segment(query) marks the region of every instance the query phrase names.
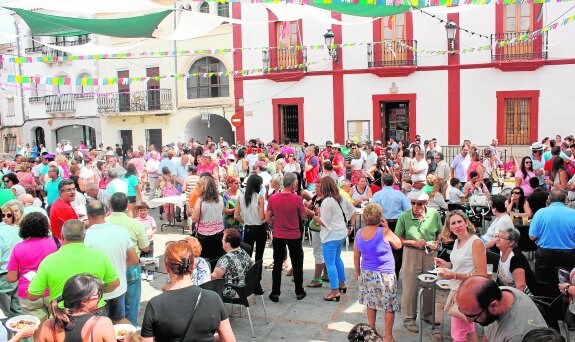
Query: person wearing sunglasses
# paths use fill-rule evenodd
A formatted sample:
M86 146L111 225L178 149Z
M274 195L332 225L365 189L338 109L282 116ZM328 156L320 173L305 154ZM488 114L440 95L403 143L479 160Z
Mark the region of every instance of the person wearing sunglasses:
M527 195L526 197L523 191L523 188L519 187L512 188L511 197L506 201L505 206L506 204L506 210L508 214L515 212L514 215L516 217L528 216L526 217L530 218L533 216L532 211L527 200Z
M434 262L436 243L430 244L433 248L427 248L427 242L437 241L442 228L440 216L438 211L427 207L429 197L425 192L411 192L408 197L411 207L399 215L394 233L401 239L404 249L402 258L403 262L401 275L403 288L401 308L405 327L410 331L417 333L419 329L415 322L417 303L417 278L419 274L434 267ZM424 302L421 310L422 318L427 322L431 322L432 304L431 291L425 291L423 297Z
M484 327L484 341L520 341L526 333L534 329L548 326L534 302L524 293L514 288L505 286L499 287L494 281L483 276L475 275L463 281L459 287L456 297L456 302L460 311L468 321L478 323Z
M492 199L492 206L493 218L490 225L487 229L485 234L481 236L481 239L485 245L486 248L489 249L493 247L497 242L496 236L502 229L514 227L513 222L507 212L505 202L505 197L498 195L494 195Z
M439 270L438 274L441 278L449 280L451 290L446 300L445 310L451 317L451 336L453 340L457 342L470 341L478 341L473 322L468 322L454 304L454 299L461 281L466 279L474 275L479 275L486 276L487 272L486 253L484 245L480 239L475 233L475 228L465 213L460 210L455 210L448 213L445 220L445 224L442 234L442 241L447 242L454 241L454 246L450 257L451 263L439 258L435 258L435 262Z
M533 170L533 163L531 157L527 156L523 157L520 165L520 169L515 173L515 185L522 188L524 193L527 197L534 191L529 184L530 179L536 176Z

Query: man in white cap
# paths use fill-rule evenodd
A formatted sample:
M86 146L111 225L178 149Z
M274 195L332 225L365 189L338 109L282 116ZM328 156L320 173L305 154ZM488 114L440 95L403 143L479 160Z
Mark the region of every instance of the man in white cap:
M416 323L417 297L417 276L423 272L434 268L435 249L437 245L435 242L442 229L441 219L437 210L427 207L429 196L425 193L420 191L409 194L408 198L412 207L400 214L396 223L395 233L401 240L403 245L402 284L403 289L401 307L405 327L412 332L420 332ZM426 290L423 295L423 306L421 310L422 318L427 322L431 322L432 303L431 291Z
M544 168L545 161L543 159L543 152L544 148L543 144L538 142L534 142L530 148L532 152L531 158L532 160L532 167L535 174L539 180L539 184L544 184L544 177L545 173Z

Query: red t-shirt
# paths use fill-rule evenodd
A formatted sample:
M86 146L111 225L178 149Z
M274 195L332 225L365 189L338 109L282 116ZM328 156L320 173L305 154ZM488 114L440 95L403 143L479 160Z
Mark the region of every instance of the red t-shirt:
M274 238L291 239L299 239L301 235L299 223L300 219L300 213L305 213L306 211L301 198L297 195L293 193L280 192L272 195L268 201L267 210L272 212L273 216L273 234Z
M316 182L316 181L319 177L319 161L317 157L316 156L313 156L309 157L305 157L306 162L312 165L314 167L310 170L304 172L305 179L308 184L311 184Z
M61 232L63 224L67 221L71 219L79 219L75 211L69 203L65 201L60 198L58 198L52 205L50 209L50 221L52 233L55 236L59 239L62 240Z
M338 152L337 152L334 157L333 162L333 166L336 166L341 162L342 165L344 165L344 159L342 154ZM339 178L345 175L345 167L343 167L337 170L334 168L334 172L335 170Z

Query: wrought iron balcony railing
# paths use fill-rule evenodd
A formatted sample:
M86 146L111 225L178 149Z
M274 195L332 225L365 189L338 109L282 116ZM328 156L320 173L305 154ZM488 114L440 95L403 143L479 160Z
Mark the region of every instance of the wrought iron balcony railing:
M48 57L62 57L67 56L70 54L69 53L62 51L53 49L46 46L42 46L42 55ZM61 46L71 46L82 45L87 43L91 40L88 38L83 38L73 41L59 41L50 43L50 45Z
M299 48L293 47L285 47L262 49L262 59L264 72L282 72L305 71L307 62L307 47ZM276 70L269 70L269 68L279 68ZM301 65L304 64L303 68L297 66Z
M48 95L44 97L46 113L75 113L75 101L74 94L61 94L59 95Z
M543 32L535 37L518 40L522 37L529 36L532 32L509 32L507 33L499 33L491 35L491 46L493 46L499 42L504 42L503 46L496 45L495 49L491 49L491 60L494 62L519 61L526 61L545 60L548 58L547 53L547 32Z
M148 89L150 90L132 92L100 94L97 95L98 111L102 113L133 112L158 111L166 111L172 109L172 93L171 89Z
M367 44L368 68L379 67L388 67L411 66L417 66L417 51L416 53L417 44L417 40L385 40L381 43Z

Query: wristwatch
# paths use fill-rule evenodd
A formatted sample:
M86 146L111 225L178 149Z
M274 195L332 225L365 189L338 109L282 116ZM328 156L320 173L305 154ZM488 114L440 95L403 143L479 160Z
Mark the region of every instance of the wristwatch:
M573 285L567 285L564 289L564 294L567 295L568 295L568 292L569 288Z

